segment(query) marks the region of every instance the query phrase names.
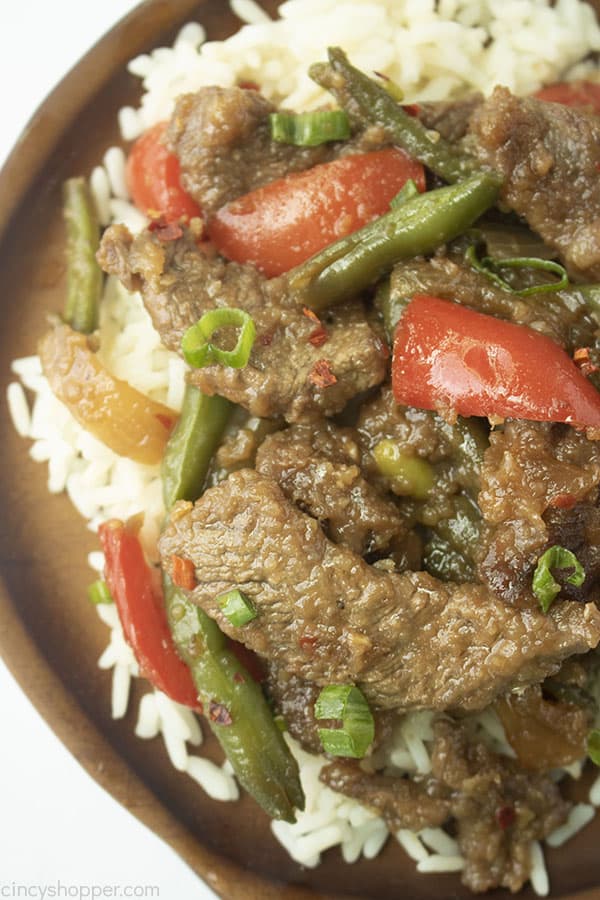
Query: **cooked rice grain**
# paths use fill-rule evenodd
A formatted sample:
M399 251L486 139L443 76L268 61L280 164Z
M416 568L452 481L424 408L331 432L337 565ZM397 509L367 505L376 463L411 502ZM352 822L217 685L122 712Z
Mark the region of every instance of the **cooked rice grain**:
M22 386L20 382L11 382L7 388L7 403L12 422L15 429L21 437L28 437L31 425L31 417L28 403Z

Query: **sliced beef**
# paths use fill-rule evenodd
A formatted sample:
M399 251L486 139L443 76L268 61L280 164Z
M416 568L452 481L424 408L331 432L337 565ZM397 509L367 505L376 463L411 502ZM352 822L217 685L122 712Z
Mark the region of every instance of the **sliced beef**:
M335 761L322 770L320 779L334 790L356 799L382 816L392 831L403 828L419 831L424 828L450 824L466 861L462 880L473 892L483 892L500 886L516 893L529 878L531 870L531 841L542 840L566 820L571 805L561 797L557 784L547 775L522 771L516 762L493 752L483 742L470 738L466 724L444 717L434 722L434 741L432 751L432 771L429 776L413 779L368 772L352 761Z
M331 158L333 151L331 144L303 148L273 141L270 136L269 116L276 108L256 90L212 86L203 88L196 93L181 95L177 100L168 131L169 146L181 161L182 183L188 193L199 203L204 215L208 218L220 207L231 200L290 172L302 170Z
M276 713L282 716L289 732L303 747L308 752L318 754L324 752L318 733L318 726L314 716L314 705L320 692L320 687L297 676L287 672L283 666L273 663L268 666L267 692L272 701Z
M509 420L503 430L491 432L489 449L485 453L481 476L481 490L478 501L487 526L478 555L478 571L481 578L497 595L510 602L517 602L530 593L533 571L541 554L551 545L559 544L575 552L586 569L586 579L581 589L565 584L563 596L598 598L598 541L600 522L598 503L600 476L600 448L597 442L588 441L582 433L563 425Z
M496 286L489 278L473 269L464 259L465 246L459 244L451 255L437 255L429 260L418 258L396 266L391 277L392 305L395 298L406 299L418 294L427 294L454 301L483 313L529 327L548 336L571 352L578 347L594 345L598 325L589 313L586 305L576 291L569 291L533 294L523 299Z
M384 818L390 830L395 831L402 828L419 831L427 827L439 827L449 818L450 812L449 792L441 784L430 778L416 779L389 776L378 773L374 774L363 771L358 764L350 761L340 760L325 766L320 775L321 780L335 791L350 797L371 808Z
M209 218L224 204L248 192L293 172L298 172L345 154L379 149L387 143L385 134L381 129L372 127L360 130L346 142L329 142L313 147L300 147L271 140L269 116L276 108L256 90L210 86L178 98L169 126L167 137L170 148L179 158L182 170L182 183L186 190L199 204L205 217Z
M597 174L600 167L600 118L570 107L529 98L516 98L505 88L497 87L492 95L474 113L471 119L472 148L482 162L499 171L505 179L501 197L508 206L526 219L528 223L560 256L572 271L588 280L598 280L600 276L600 179Z
M466 861L462 877L464 883L474 892L482 892L502 886L513 892L518 891L528 879L531 871L530 845L532 841L543 839L566 820L570 806L561 796L557 785L549 776L520 771L513 762L490 751L482 742L469 742L464 725L442 718L434 726L435 739L432 758L432 775L451 790L451 812L455 820L458 843Z
M519 610L506 605L481 585L446 585L421 572L391 573L371 567L352 551L329 542L316 521L295 508L272 480L252 470L241 470L205 493L196 504L177 504L159 544L163 566L170 574L173 554L193 561L198 585L190 595L228 633L263 656L283 665L291 673L318 684L357 683L375 708L480 709L511 686L537 681L557 671L563 658L596 646L600 637L600 613L593 604L554 603L547 616L535 604ZM255 619L239 630L224 617L215 597L236 586L250 598L258 613Z
M310 341L316 326L287 296L283 279L265 280L253 267L227 263L219 257L210 256L197 247L192 232L186 230L181 238L166 242L150 229L133 238L124 226L113 226L104 234L98 258L105 271L117 275L128 289L140 290L147 308L164 344L179 353L183 333L208 310L217 307L240 307L254 318L257 335L249 363L242 369L214 365L191 371L188 379L208 395L217 393L245 407L254 415L266 417L283 415L291 422L319 413L330 415L343 409L349 399L383 380L386 366L380 340L368 325L361 304L353 303L338 308L327 317L327 341L316 346Z
M442 137L451 142L457 142L466 135L470 119L475 110L483 103L483 95L479 93L473 93L463 97L452 100L418 103L418 117L429 129L437 131Z
M334 542L343 544L361 555L385 550L396 537L402 537L407 531L406 521L401 515L395 503L381 495L363 476L360 466L360 450L353 429L338 427L324 420L317 423L294 425L267 438L258 451L256 469L275 480L289 499L320 522L328 535Z

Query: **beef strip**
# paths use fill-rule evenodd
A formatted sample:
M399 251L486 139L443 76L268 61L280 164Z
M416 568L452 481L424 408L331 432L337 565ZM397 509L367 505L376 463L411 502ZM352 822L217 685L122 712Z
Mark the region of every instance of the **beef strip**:
M534 294L523 299L496 286L489 278L473 269L464 259L465 244L457 244L450 255L437 255L429 260L419 258L397 265L392 273L390 287L392 300L412 297L416 294L427 294L454 301L483 313L526 326L546 335L572 353L578 347L594 345L598 325L588 311L586 304L576 290Z
M563 596L598 598L599 556L597 546L600 524L598 502L600 479L600 446L569 426L515 420L506 422L503 430L491 432L489 449L485 453L478 502L487 526L477 557L479 576L496 594L509 602L515 602L531 591L533 570L540 556L547 547L559 544L575 552L586 569L586 579L581 589L565 584Z
M267 692L273 703L276 713L282 716L289 732L303 747L308 752L316 754L322 753L323 749L318 733L318 726L314 716L314 705L320 692L319 686L287 672L283 666L271 662L268 667Z
M170 122L167 136L170 148L179 158L182 169L182 183L186 190L199 204L205 217L209 218L224 204L248 192L293 172L298 172L345 154L381 148L386 142L385 135L380 128L366 128L347 142L327 142L314 147L299 147L271 140L269 116L276 108L257 91L212 86L202 88L197 93L181 95L178 99Z
M517 213L558 253L572 272L588 280L598 280L600 276L600 179L597 172L600 167L600 118L570 107L529 98L516 98L506 88L497 87L491 96L473 114L470 125L471 147L482 163L499 171L505 180L501 193L502 200Z
M367 771L354 761L338 760L324 767L320 776L322 781L334 790L356 799L382 816L392 832L406 827L414 831L451 822L466 861L462 880L472 891L483 892L499 886L517 892L530 877L530 846L532 841L543 839L566 820L571 805L561 797L557 784L547 775L522 771L516 762L495 753L482 742L469 737L468 725L443 717L433 723L432 771L429 776L411 779Z
M185 189L199 204L205 216L210 217L216 210L229 201L290 172L302 170L330 158L333 151L330 144L304 148L273 141L270 136L269 116L276 108L256 90L212 86L203 88L196 93L180 95L170 121L167 135L170 148L179 157L182 173L181 180Z
M157 234L147 229L134 239L123 225L110 227L104 234L98 258L106 272L117 275L128 289L141 290L144 302L166 347L180 353L183 333L208 310L217 307L240 307L254 318L257 334L249 363L240 369L216 365L190 371L189 380L207 394L217 393L245 407L254 415L265 417L283 415L291 422L319 413L330 415L340 411L351 397L384 380L386 364L381 342L367 323L361 303L355 302L339 307L327 316L327 342L314 347L310 340L316 326L286 294L284 279L265 280L253 267L228 263L197 248L192 231L184 230L183 237L163 243Z
M430 129L436 131L445 139L452 142L457 142L466 135L470 119L475 110L483 103L483 95L476 92L457 99L441 101L423 102L418 104L417 111L418 118Z
M291 673L318 684L357 683L375 708L481 709L510 686L535 682L557 671L563 658L596 646L600 637L600 613L593 604L554 603L547 616L535 604L519 610L505 605L481 585L445 585L423 572L390 573L368 565L352 551L330 543L315 520L294 508L274 482L253 470L240 470L216 487L209 489L196 504L176 504L158 545L164 567L170 575L174 555L193 561L198 585L190 595L228 633L265 657L280 663ZM257 610L256 618L239 630L224 617L215 597L234 586L246 593Z
M360 451L355 433L349 428L340 428L325 420L305 425L296 425L267 437L257 453L256 469L275 480L288 498L319 521L334 542L343 544L361 555L385 550L395 538L403 536L407 530L407 525L394 502L381 495L364 477L360 468Z
M419 831L427 827L439 827L450 817L450 805L448 793L440 783L430 778L416 779L376 774L366 772L355 762L340 760L325 766L320 773L320 779L333 790L348 796L369 807L383 817L391 831L396 831L402 828Z
M450 806L456 825L458 843L466 861L462 876L463 883L475 892L483 892L496 887L504 887L517 892L529 878L531 868L530 847L532 841L543 839L566 820L570 806L561 796L558 787L549 776L520 771L513 762L492 752L481 742L469 742L464 726L447 719L441 719L434 724L435 739L432 757L432 775L451 790Z

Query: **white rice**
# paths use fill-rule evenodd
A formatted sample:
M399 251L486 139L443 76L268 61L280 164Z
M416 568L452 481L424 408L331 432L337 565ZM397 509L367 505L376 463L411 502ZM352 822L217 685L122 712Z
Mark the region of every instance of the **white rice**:
M545 864L542 847L538 841L532 841L530 849L531 870L530 877L530 882L533 889L538 896L546 896L549 892L549 879Z
M546 838L546 843L551 847L555 848L561 846L569 840L590 822L595 817L595 810L593 806L588 804L579 803L572 807L566 822Z
M600 48L600 31L591 8L580 0L560 0L552 7L544 0L440 0L437 10L434 0L289 0L280 7L280 19L271 22L252 0L234 0L233 7L240 18L248 23L226 42L205 42L202 29L183 30L173 48L159 48L130 62L129 71L143 80L144 93L139 110L128 107L119 114L123 137L129 141L154 124L169 117L175 95L209 84L229 86L241 80L257 80L264 94L294 109L315 107L329 97L308 78L307 69L312 62L325 58L327 45L341 45L360 69L381 71L400 85L408 101L442 98L470 87L487 93L499 82L517 93L527 93L562 76L589 53Z
M442 98L470 88L488 92L499 82L519 93L527 93L547 82L584 71L578 63L590 52L600 50L600 30L589 6L581 0L513 0L359 0L289 0L280 7L281 19L273 22L253 0L231 0L232 9L247 24L227 42L208 42L202 25L190 22L181 30L172 48L160 48L131 60L129 71L143 81L143 95L139 108L124 107L118 115L123 140L133 140L147 128L169 117L176 95L210 84L229 86L243 80L256 81L267 96L294 109L314 107L330 99L307 76L308 65L325 57L327 45L342 45L357 67L386 74L402 88L407 101ZM8 386L7 403L17 433L32 439L31 458L48 464L48 489L53 492L65 491L93 531L106 518L126 519L143 510L145 517L141 538L151 559L164 514L159 470L120 458L83 430L51 392L36 356L15 360L12 370L19 380ZM289 737L288 742L300 764L307 805L295 824L272 822L272 832L295 860L306 867L317 866L323 852L338 845L346 863L376 856L390 836L385 822L372 811L330 789L318 780L325 759L308 755ZM108 279L100 320L101 360L114 374L177 411L182 406L185 366L179 358L163 348L138 295L130 295L113 279ZM202 744L201 727L192 713L154 690L141 698L135 730L140 739L161 738L173 766L188 775L215 800L234 801L240 793L228 762L220 766L189 750ZM147 220L129 201L125 178L125 156L121 148L112 147L91 174L90 183L101 223L122 222L136 233ZM131 680L140 672L123 634L114 605L98 605L97 613L110 630L110 640L98 664L112 671L112 711L116 719L126 715ZM425 828L418 834L403 828L393 836L421 872L458 872L465 866L456 841L441 828ZM400 720L392 751L384 762L396 773L427 775L431 770L431 713L413 713ZM566 823L547 839L551 846L560 846L593 817L593 807L600 805L600 776L592 787L589 804L577 804ZM473 736L487 741L494 751L514 757L497 716L488 710L472 721ZM548 894L548 879L540 843L531 844L532 888L540 895ZM88 557L95 572L103 571L103 555L97 551ZM33 395L30 409L23 388ZM570 770L575 777L582 771L579 764Z

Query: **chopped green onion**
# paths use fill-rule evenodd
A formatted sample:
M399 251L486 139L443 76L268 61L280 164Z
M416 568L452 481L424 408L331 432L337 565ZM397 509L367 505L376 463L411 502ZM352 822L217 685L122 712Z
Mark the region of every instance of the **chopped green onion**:
M588 734L587 745L587 753L592 762L596 765L600 767L600 730L594 729Z
M320 110L296 114L284 112L270 113L271 138L278 142L300 146L316 146L326 142L341 140L347 140L351 134L349 118L345 111L338 109L334 110Z
M257 613L250 600L238 589L233 589L218 596L216 600L220 607L224 615L234 627L242 627L257 617Z
M540 602L543 611L547 612L561 589L561 585L555 580L552 574L552 569L574 569L573 573L565 579L568 583L577 587L581 586L585 578L585 573L581 564L573 553L559 545L555 545L544 552L538 561L533 577L532 587L533 592Z
M408 179L398 193L394 196L390 202L390 208L394 209L397 208L409 200L415 197L419 192L414 180Z
M95 605L112 603L113 599L110 593L108 586L105 581L99 579L89 585L87 592L89 600Z
M201 368L215 363L234 368L244 368L248 362L256 334L254 322L250 315L241 309L224 307L206 312L198 322L188 328L184 334L181 345L185 360L194 368ZM210 341L216 331L228 327L235 327L239 329L239 335L235 347L231 350L223 350Z
M374 720L364 695L358 688L352 685L329 685L321 690L314 707L314 715L317 720L341 720L342 728L319 728L318 733L324 750L332 755L356 758L363 758L374 738Z
M533 257L519 257L498 259L488 256L478 259L476 244L471 244L466 252L466 258L472 267L503 289L520 296L528 296L536 293L553 292L567 288L570 284L565 268L555 261ZM529 269L553 273L559 277L558 281L540 283L518 290L513 288L498 272L504 268L513 269Z

